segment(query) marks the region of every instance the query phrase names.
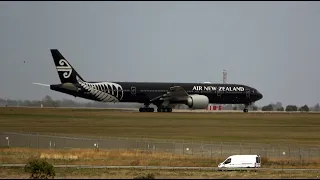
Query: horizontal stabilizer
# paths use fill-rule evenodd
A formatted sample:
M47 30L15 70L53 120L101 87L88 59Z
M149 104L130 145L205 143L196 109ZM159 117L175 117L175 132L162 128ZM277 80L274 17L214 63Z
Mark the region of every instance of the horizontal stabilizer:
M34 84L44 86L50 87L50 85L48 84L36 83L32 83Z

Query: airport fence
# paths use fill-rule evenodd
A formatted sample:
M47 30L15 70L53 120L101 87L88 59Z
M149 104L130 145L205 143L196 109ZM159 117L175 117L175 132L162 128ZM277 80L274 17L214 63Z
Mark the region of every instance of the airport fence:
M216 143L204 142L168 140L148 139L121 138L119 137L97 138L62 136L58 135L33 133L20 133L0 132L0 147L13 147L43 149L71 149L78 148L88 149L88 148L104 150L104 149L133 150L142 150L156 152L163 152L179 154L187 156L195 156L217 158L224 159L231 155L240 154L256 154L266 158L293 159L301 160L302 159L307 159L320 158L320 145L312 146L302 146L300 147L281 144L279 145L270 144L238 143L224 142Z

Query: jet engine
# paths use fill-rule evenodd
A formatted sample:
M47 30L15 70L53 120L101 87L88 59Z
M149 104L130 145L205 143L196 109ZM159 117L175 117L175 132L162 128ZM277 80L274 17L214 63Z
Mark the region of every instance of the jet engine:
M189 95L189 97L188 97L186 105L188 105L189 108L194 109L206 109L208 107L209 101L208 97L204 95Z

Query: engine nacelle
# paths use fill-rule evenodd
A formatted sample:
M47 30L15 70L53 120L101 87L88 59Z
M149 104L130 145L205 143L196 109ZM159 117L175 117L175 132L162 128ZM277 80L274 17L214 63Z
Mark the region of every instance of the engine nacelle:
M204 95L189 95L187 102L188 107L192 109L206 109L208 107L209 101L208 97Z

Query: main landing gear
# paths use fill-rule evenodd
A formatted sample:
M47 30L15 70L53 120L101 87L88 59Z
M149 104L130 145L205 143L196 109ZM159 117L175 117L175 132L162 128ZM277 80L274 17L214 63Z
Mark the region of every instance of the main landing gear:
M145 103L145 106L140 108L139 107L139 112L154 112L154 108L148 106L151 104Z
M154 108L146 107L141 107L140 109L139 107L139 112L154 112Z
M172 108L166 107L158 107L157 110L157 112L172 112Z
M149 103L146 103L145 102L144 107L139 108L139 112L154 112L155 109L151 107L149 107L150 104ZM172 112L172 108L169 107L157 106L158 108L157 107L157 112Z

